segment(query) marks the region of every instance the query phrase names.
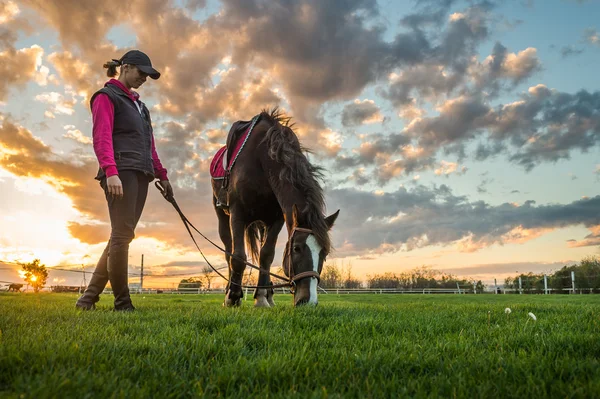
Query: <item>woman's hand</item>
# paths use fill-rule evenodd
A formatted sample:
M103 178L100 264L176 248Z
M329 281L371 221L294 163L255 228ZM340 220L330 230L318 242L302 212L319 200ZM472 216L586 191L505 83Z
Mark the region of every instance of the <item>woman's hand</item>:
M107 186L109 194L110 194L119 199L123 198L123 192L122 183L118 175L114 175L107 178Z
M162 187L164 191L163 190L163 195L168 199L173 198L173 190L171 185L169 181L167 180L161 180L159 183Z

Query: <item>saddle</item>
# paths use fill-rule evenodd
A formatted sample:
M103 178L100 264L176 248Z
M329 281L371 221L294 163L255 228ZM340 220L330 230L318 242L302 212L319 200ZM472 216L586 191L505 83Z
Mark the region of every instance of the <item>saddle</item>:
M224 209L228 209L228 191L230 175L237 158L242 151L246 142L250 136L255 125L259 121L259 114L249 121L238 121L233 123L227 136L226 145L218 150L211 161L210 170L210 174L213 181L213 186L218 186L216 198L216 207ZM220 181L220 186L217 185Z

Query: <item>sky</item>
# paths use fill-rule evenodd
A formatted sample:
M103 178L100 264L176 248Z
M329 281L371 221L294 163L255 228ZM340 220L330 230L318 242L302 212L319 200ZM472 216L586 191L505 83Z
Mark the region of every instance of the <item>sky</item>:
M523 272L547 273L599 253L600 237L600 82L596 76L600 61L600 0L513 0L503 1L415 0L411 1L341 0L134 0L130 1L54 0L0 0L0 282L20 282L16 263L38 259L50 268L92 271L110 235L107 206L95 176L98 165L92 146L89 98L108 79L102 64L135 48L146 52L162 75L156 82L149 79L138 91L151 111L158 153L174 187L175 196L185 214L207 236L218 241L216 216L212 208L209 165L233 121L250 119L264 108L278 106L296 121L294 129L304 146L311 149L310 161L326 169L324 186L328 214L341 210L331 234L334 250L327 260L349 269L359 279L386 272L399 273L422 266L490 283ZM144 255L145 287L171 287L183 277L198 275L205 265L173 208L152 187L130 251L130 272L137 273ZM80 285L82 274L53 270L47 285ZM222 254L202 240L201 247L215 267L226 266ZM281 265L281 249L288 236L282 231L274 266Z

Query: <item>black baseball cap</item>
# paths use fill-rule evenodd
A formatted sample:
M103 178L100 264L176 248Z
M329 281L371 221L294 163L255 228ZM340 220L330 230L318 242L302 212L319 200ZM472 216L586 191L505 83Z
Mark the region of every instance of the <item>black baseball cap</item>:
M134 65L140 70L145 73L153 79L158 79L161 74L157 70L153 68L150 58L146 54L141 51L137 50L130 50L122 56L120 60L121 64L127 64Z

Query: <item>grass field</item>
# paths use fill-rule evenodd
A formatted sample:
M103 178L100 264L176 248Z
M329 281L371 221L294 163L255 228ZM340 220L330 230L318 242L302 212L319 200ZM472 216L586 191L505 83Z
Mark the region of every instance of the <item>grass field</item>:
M289 296L276 295L277 307L273 309L253 309L250 299L237 309L223 309L221 295L136 295L133 300L139 311L132 313L110 312L110 297L104 296L96 312L79 312L74 309L75 294L0 294L0 397L16 398L73 397L129 398L168 397L488 397L600 397L600 295L339 295L321 295L318 308L293 309ZM509 316L504 313L507 306L513 311ZM534 312L537 322L527 315Z

